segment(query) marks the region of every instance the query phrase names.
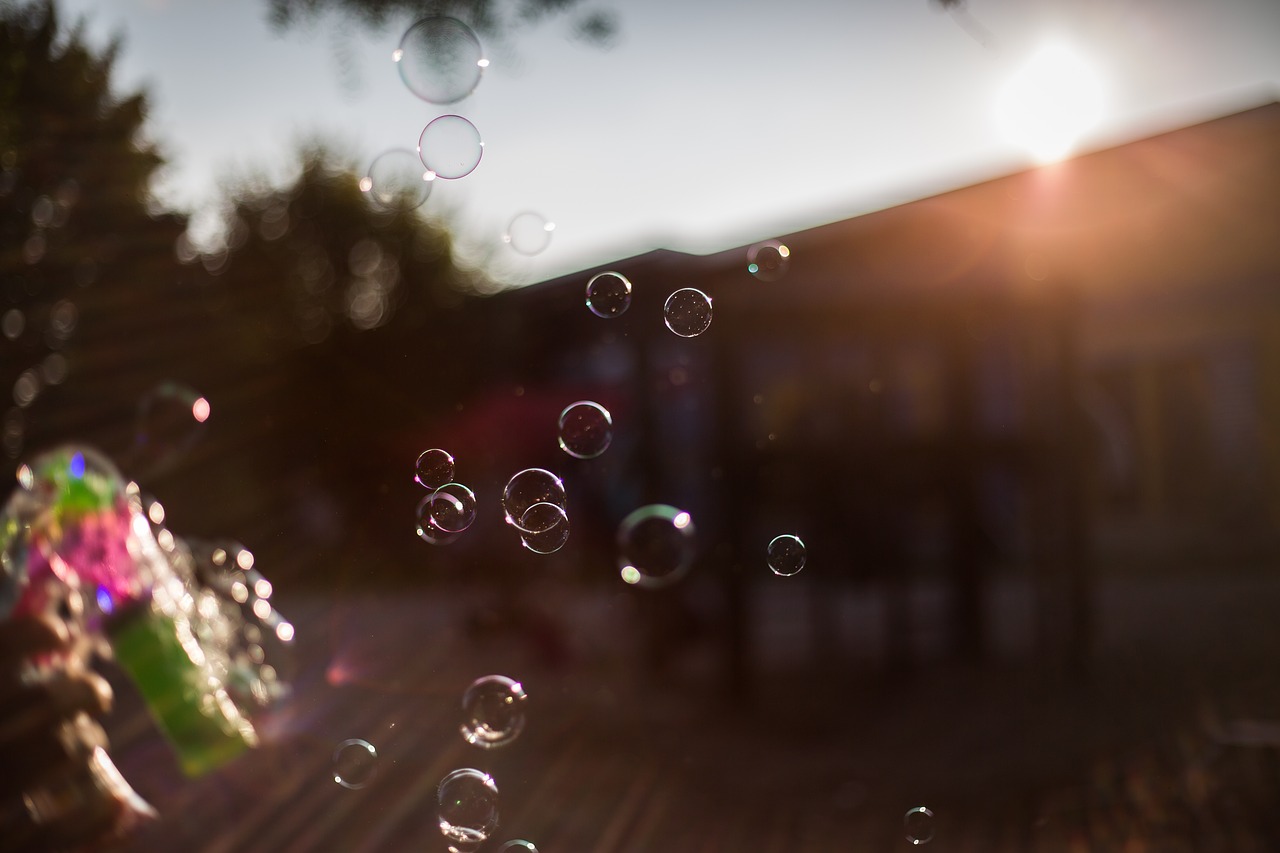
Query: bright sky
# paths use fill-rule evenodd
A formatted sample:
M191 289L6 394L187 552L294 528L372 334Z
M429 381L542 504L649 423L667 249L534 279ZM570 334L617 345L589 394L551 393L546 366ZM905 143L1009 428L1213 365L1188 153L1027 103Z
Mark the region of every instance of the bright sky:
M161 196L208 227L222 178L256 171L281 178L298 140L316 133L342 143L365 164L387 148L415 148L423 126L435 116L454 111L472 120L485 140L484 158L474 173L455 181L438 180L423 210L448 220L469 254L505 282L528 283L657 248L711 252L838 220L1023 168L1036 161L998 110L1012 99L1023 111L1082 98L1075 83L1091 81L1099 96L1096 125L1076 145L1084 149L1102 147L1280 97L1280 2L1265 0L970 0L966 13L993 37L985 47L932 0L588 0L583 8L616 10L621 32L609 50L573 41L570 17L551 18L484 49L491 63L474 95L449 107L435 107L411 95L390 58L410 20L367 33L338 18L278 34L268 27L266 0L64 0L66 13L86 15L93 40L125 34L117 80L124 90L145 86L153 102L151 130L172 163ZM525 209L539 212L556 224L549 248L532 259L518 255L501 241L508 220ZM1049 79L1031 85L1013 82L1026 66L1049 68ZM1062 146L1052 139L1042 156L1061 156ZM1065 82L1053 74L1072 67Z

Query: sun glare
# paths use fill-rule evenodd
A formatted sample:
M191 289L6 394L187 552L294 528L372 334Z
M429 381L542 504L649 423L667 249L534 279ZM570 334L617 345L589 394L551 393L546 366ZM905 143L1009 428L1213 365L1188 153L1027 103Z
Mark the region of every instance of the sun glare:
M1000 94L997 104L997 117L1002 131L1009 140L1027 149L1040 164L1054 162L1067 156L1080 138L1097 124L1102 115L1103 87L1097 71L1082 57L1066 45L1058 43L1043 47L1011 78Z

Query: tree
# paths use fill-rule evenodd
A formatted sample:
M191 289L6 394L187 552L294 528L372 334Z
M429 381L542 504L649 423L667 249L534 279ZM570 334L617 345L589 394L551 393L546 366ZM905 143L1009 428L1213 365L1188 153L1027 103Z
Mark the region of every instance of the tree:
M583 0L441 0L267 0L272 22L280 28L288 28L329 15L340 14L365 27L379 28L395 18L408 19L439 15L454 17L463 21L485 35L499 38L519 26L578 9L573 22L574 35L584 41L603 46L608 45L618 34L617 16L605 10L580 9Z
M82 371L81 381L90 385L112 381L120 365L80 359L70 342L92 328L103 311L114 311L128 300L130 282L151 278L172 267L172 243L186 227L183 217L154 213L149 209L148 184L162 160L142 132L147 106L144 94L117 95L112 90L111 79L118 43L99 54L84 45L79 27L65 32L51 1L0 5L0 331L0 384L13 396L3 420L3 449L9 465L30 441L42 444L101 420L102 388L80 400L63 392L57 408L38 398L51 396L46 388Z

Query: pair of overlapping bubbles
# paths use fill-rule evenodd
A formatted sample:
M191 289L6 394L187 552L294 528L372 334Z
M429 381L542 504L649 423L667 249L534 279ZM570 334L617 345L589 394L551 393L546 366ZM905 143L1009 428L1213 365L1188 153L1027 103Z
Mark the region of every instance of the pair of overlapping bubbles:
M449 452L437 447L425 451L418 457L415 468L415 482L432 491L419 502L416 512L416 531L418 536L430 544L441 545L450 543L473 524L477 516L477 499L472 489L455 481L455 460Z
M542 468L530 468L518 472L508 482L501 497L505 521L516 529L524 547L535 553L548 554L560 550L567 541L570 530L566 495L563 482L556 474Z

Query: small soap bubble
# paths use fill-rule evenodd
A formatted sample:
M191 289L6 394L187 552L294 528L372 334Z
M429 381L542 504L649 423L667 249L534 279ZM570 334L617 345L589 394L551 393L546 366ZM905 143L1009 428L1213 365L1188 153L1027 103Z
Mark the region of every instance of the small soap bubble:
M761 281L772 282L781 279L786 273L789 266L791 253L787 246L776 240L770 240L751 246L748 250L748 272Z
M492 778L487 774L472 767L452 771L438 785L438 823L444 838L464 850L474 849L489 838L498 825L498 790Z
M561 449L575 458L588 459L597 457L607 449L612 439L612 417L603 406L591 401L579 401L571 404L562 411L558 423L558 442Z
M525 513L536 503L550 503L566 508L566 497L562 480L552 472L537 467L520 471L510 479L504 490L502 501L506 521L519 529L523 529L520 522ZM526 532L540 532L535 530Z
M348 739L339 744L332 756L334 781L346 788L354 790L366 787L376 775L378 756L374 746L362 739Z
M538 853L536 846L532 842L517 839L506 842L499 850L502 851L510 851L510 853Z
M141 398L138 406L135 433L135 448L149 465L169 464L190 448L203 434L203 425L211 416L211 405L207 399L187 386L174 382L165 382L158 385Z
M510 245L513 250L523 255L534 256L545 250L550 244L555 225L540 214L532 211L524 211L512 218L503 237L504 242Z
M907 840L913 845L920 845L928 843L934 836L934 813L929 809L920 805L907 811L904 817L904 827Z
M608 271L597 274L588 281L586 288L586 305L591 312L600 318L613 318L625 313L631 304L632 286L629 280L619 272Z
M551 554L561 549L567 541L570 531L569 519L562 506L552 503L535 503L523 513L517 526L522 544L530 551L540 554Z
M681 337L695 337L706 331L712 321L712 305L710 297L698 289L692 288L684 288L671 293L664 306L664 321L669 330Z
M431 524L438 529L446 533L462 533L474 523L477 513L477 502L473 491L467 486L457 483L447 483L432 493L435 498L429 505L429 512Z
M479 39L467 25L453 18L442 16L434 16L419 21L407 30L392 57L397 64L400 76L411 92L428 103L451 104L461 100L475 90L487 65Z
M796 574L804 567L806 559L806 549L802 540L797 535L785 534L775 537L769 544L767 550L768 564L773 573L780 576L790 576Z
M477 167L483 156L484 144L477 128L466 118L456 115L444 115L433 120L426 125L419 139L418 152L421 162L431 174L442 179L459 179L469 174Z
M446 532L437 527L432 519L432 507L436 501L457 501L453 497L446 494L441 495L434 492L422 499L417 506L415 530L419 538L431 545L446 545L456 540L459 534Z
M525 725L525 710L527 695L521 683L505 676L490 675L475 680L465 691L462 699L463 719L460 730L465 741L486 750L506 745L518 737Z
M415 481L426 488L434 490L454 480L455 471L455 461L453 456L445 450L434 448L422 452L417 459L415 467Z
M433 177L426 172L420 159L414 152L407 149L392 149L381 154L371 163L367 173L359 182L360 190L366 194L374 206L387 211L405 211L414 209L422 205L430 194Z
M673 583L685 575L691 566L694 555L694 541L695 529L689 513L669 505L654 504L639 508L624 518L618 529L619 564L620 574L624 582L653 588Z

